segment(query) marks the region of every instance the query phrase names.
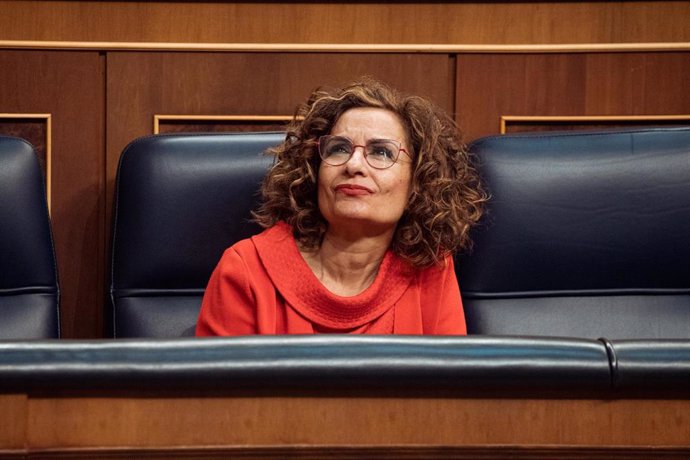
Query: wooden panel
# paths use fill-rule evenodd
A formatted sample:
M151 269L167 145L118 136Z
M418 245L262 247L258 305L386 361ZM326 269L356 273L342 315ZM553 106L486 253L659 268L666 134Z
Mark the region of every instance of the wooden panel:
M613 43L690 41L690 29L686 26L690 12L690 2L676 1L505 2L484 1L474 2L447 2L403 1L396 3L366 1L278 2L189 2L39 1L0 1L2 39L25 40L55 40L241 43L478 43L489 44L512 43Z
M682 115L690 113L690 93L687 89L687 83L690 79L690 53L674 52L668 53L538 54L513 55L497 54L458 55L457 62L456 110L458 121L469 139L499 133L501 116L562 116L609 115L613 116L632 115Z
M31 397L27 433L27 445L35 449L114 447L144 448L222 446L464 446L609 446L649 448L654 447L687 447L690 439L690 401L655 399L651 400L522 399L462 399L451 397L387 397L291 396L253 396L185 398L161 397Z
M559 117L519 116L501 116L501 134L507 134L523 132L546 131L595 130L622 128L651 127L671 127L690 126L690 115L678 116L585 116Z
M154 115L154 134L163 133L202 132L245 132L268 131L284 131L293 116L281 115L268 116L246 115L174 115Z
M281 115L294 113L295 107L306 99L311 91L320 85L337 85L349 82L363 75L370 75L388 82L399 90L429 97L447 110L452 111L453 97L451 60L445 55L310 54L250 53L108 53L107 162L108 196L111 196L119 155L128 142L139 136L151 134L154 114L219 115Z
M0 451L12 449L17 449L25 447L28 411L27 396L24 394L0 394Z
M97 337L101 335L102 309L103 304L104 180L104 99L103 60L96 52L26 51L0 50L0 106L5 113L50 113L52 123L52 200L51 213L61 289L61 324L63 337Z
M36 153L41 169L45 178L47 171L48 155L48 146L50 142L49 125L50 115L10 114L0 114L0 133L6 135L18 137L24 139L32 144Z
M47 200L49 209L51 204L51 143L52 139L51 128L51 118L50 114L6 114L0 113L0 134L12 136L21 138L29 142L33 147L37 157L43 176L46 189Z
M405 392L376 391L333 394L328 391L283 391L279 394L245 391L206 395L163 392L157 395L128 392L82 392L0 395L0 458L263 458L267 459L298 458L468 459L481 458L548 459L552 458L595 459L651 458L680 459L690 456L690 401L683 399L611 399L552 397L480 395L464 395L446 391L432 395L429 391Z
M75 449L53 449L42 451L19 451L13 454L4 455L0 451L0 458L50 460L61 459L117 460L126 459L208 459L221 460L232 459L277 460L294 459L315 460L320 459L343 460L366 459L399 460L426 460L443 459L466 460L498 460L502 459L521 460L551 460L555 459L606 460L652 459L659 460L687 460L690 455L690 448L648 447L589 447L565 446L550 447L534 446L455 446L393 445L360 447L346 446L318 446L298 445L296 446L239 446L192 448L183 447L165 448L135 448L129 447L110 449L97 448Z
M690 113L690 92L687 87L690 80L690 52L682 53L646 53L589 55L586 61L586 78L585 109L588 114L617 115L626 115L685 114Z

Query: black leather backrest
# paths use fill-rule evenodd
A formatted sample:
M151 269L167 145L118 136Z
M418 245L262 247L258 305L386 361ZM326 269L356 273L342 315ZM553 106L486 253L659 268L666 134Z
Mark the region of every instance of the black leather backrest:
M57 272L44 184L37 157L31 145L22 139L0 135L0 339L54 338L59 336L58 292Z
M480 139L470 146L479 158L481 172L492 195L488 211L481 225L474 234L475 246L471 255L459 258L457 267L470 333L624 338L690 338L690 127L609 132L565 133L500 136Z
M122 152L117 179L114 225L111 293L113 312L113 335L117 337L174 337L193 334L202 296L210 275L224 250L235 242L258 232L258 227L249 221L250 211L256 207L260 183L273 159L262 154L266 148L279 144L284 138L284 133L233 133L229 134L181 134L144 137L134 141Z

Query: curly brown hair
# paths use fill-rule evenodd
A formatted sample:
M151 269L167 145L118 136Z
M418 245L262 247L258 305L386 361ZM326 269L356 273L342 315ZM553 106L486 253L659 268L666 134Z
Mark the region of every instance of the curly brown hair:
M296 239L303 248L314 249L320 245L328 224L320 213L317 198L317 177L321 160L318 153L318 140L320 136L328 134L341 115L351 108L369 107L386 109L398 115L406 132L413 164L411 192L405 211L398 224L391 245L393 251L416 267L424 267L443 262L446 255L470 246L469 230L481 217L487 197L456 125L450 116L421 97L404 95L375 80L367 78L338 89L320 88L314 91L306 102L298 107L283 144L266 151L276 159L262 186L263 203L253 214L255 221L265 229L283 220L291 226Z

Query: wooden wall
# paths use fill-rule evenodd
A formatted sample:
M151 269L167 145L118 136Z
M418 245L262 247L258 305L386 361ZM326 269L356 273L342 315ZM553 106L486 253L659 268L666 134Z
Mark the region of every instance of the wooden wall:
M99 337L103 333L109 257L110 217L115 176L121 150L134 138L152 133L155 115L181 115L183 120L165 125L164 129L249 129L270 126L254 117L287 115L319 84L341 84L368 73L402 90L427 96L455 115L468 140L502 131L508 131L630 124L690 124L690 2L659 1L589 2L460 2L406 1L394 4L370 2L174 2L0 1L0 131L38 140L44 166L50 174L51 207L62 292L62 328L64 337ZM248 117L247 121L207 123L193 117L216 115Z
M396 2L315 0L293 1L246 0L242 2L218 1L201 2L195 1L24 1L2 0L0 4L0 30L5 40L118 41L145 42L232 43L446 44L527 44L687 42L690 32L687 19L690 8L687 1L491 1L463 1L401 0Z

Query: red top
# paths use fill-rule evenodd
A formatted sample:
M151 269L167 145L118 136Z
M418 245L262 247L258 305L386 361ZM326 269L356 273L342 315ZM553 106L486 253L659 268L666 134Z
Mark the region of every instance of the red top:
M224 335L345 333L376 334L413 334L466 335L466 328L463 310L452 258L448 256L443 267L432 267L416 270L389 250L385 255L373 284L356 296L345 297L334 294L321 284L300 253L289 226L281 223L249 239L242 240L226 250L211 277L204 296L196 331L197 336Z

